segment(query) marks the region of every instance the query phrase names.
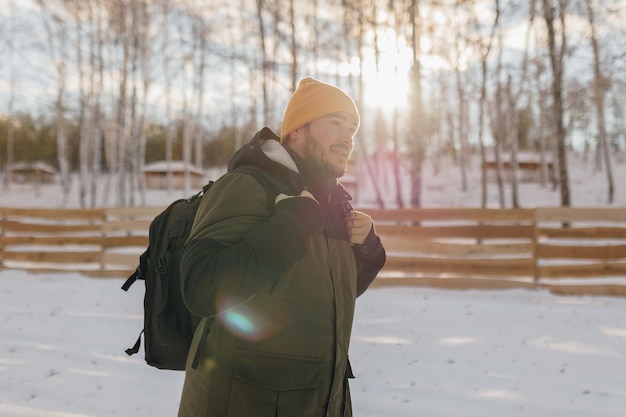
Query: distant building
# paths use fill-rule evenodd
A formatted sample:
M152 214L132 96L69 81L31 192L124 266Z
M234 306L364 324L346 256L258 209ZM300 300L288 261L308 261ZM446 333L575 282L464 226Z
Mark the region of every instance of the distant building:
M517 154L518 180L521 182L539 182L541 177L541 163L540 154L532 152L521 152ZM512 168L511 155L507 153L501 156L501 160L503 172L502 173L505 180L509 180L512 173ZM495 158L491 155L484 163L487 173L488 180L496 180L496 165ZM553 181L553 162L550 155L545 155L544 160L546 171L546 181Z
M8 166L6 169L5 173L8 177L9 182L19 184L36 183L34 184L54 183L58 175L58 171L52 166L42 161L37 161L29 162L21 161Z
M188 170L190 178L190 187L200 189L205 183L205 178L203 170L191 164L185 165L184 161L157 161L144 166L143 172L146 180L146 186L150 189L167 189L168 171L172 173L172 187L175 189L180 189L184 187L184 178L186 169Z

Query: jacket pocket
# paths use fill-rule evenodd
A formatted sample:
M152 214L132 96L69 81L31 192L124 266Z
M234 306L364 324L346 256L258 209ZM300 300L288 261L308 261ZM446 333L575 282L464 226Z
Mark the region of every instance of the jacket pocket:
M315 417L325 415L320 404L320 381L322 369L322 358L317 358L294 356L244 350L237 351L234 371L235 375L231 392L228 417L241 417L253 415L257 417L290 417L295 415L305 417Z

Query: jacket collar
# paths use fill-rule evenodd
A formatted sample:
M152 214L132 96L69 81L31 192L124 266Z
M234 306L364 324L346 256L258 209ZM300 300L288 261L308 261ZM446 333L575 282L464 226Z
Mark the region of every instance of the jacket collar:
M285 147L276 140L269 139L264 141L261 145L262 150L265 155L271 160L284 166L290 170L296 173L300 173L297 165L292 156Z

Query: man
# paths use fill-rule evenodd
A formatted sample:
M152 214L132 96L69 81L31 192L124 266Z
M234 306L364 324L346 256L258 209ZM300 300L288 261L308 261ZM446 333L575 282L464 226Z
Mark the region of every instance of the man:
M347 378L354 378L347 358L356 297L364 292L385 263L385 252L370 217L351 208L349 195L336 180L344 174L360 119L354 101L340 89L307 77L299 83L286 108L279 137L266 127L235 154L229 163L228 172L214 184L201 203L190 236L183 253L181 271L185 301L191 311L203 318L195 334L187 361L186 374L178 417L207 417L343 417L352 415Z

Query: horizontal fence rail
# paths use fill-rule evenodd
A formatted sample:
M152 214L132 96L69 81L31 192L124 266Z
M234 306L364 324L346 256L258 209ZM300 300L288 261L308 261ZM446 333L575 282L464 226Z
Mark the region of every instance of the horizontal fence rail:
M373 286L404 285L463 289L544 288L556 293L578 295L607 295L626 296L626 210L617 208L546 208L524 209L430 208L408 209L363 209L375 219L377 229L387 250L387 263ZM99 277L126 277L136 268L139 255L147 246L149 224L163 207L144 208L50 209L0 208L0 267L38 271L72 271Z

